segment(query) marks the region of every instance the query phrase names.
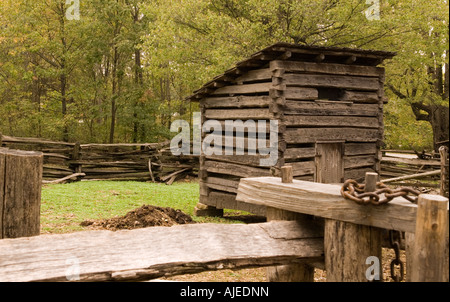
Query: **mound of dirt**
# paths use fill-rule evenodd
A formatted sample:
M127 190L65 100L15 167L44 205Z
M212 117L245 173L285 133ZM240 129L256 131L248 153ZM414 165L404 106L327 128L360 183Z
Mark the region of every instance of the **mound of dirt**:
M191 217L181 211L170 208L165 208L145 205L128 213L122 217L115 217L110 219L97 221L87 220L82 222L80 226L87 227L91 227L97 229L105 229L113 231L128 229L128 230L158 226L162 226L169 227L175 225L195 223L194 222Z

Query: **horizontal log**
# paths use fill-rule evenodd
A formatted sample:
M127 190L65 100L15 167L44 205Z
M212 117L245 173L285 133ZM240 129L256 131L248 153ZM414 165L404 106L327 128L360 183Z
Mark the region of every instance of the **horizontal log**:
M313 88L290 87L289 87L287 87L284 92L282 96L286 99L295 100L317 100L319 97L319 93L317 89Z
M271 98L267 96L255 96L257 97L249 96L240 96L238 97L226 97L206 98L201 100L201 105L203 105L206 109L221 108L268 108L272 102Z
M357 181L360 182L364 182L366 173L376 173L375 169L372 167L363 167L365 168L347 169L344 172L344 179L349 180L347 179L352 179Z
M6 136L2 136L2 140L3 144L8 143L29 144L48 145L67 146L74 147L75 145L74 143L70 143L53 141L34 138L21 138Z
M441 174L441 170L438 170L436 171L421 173L399 177L388 179L383 180L384 183L394 182L399 181L413 179L419 179L426 178L426 177L439 175Z
M248 155L214 155L206 156L205 155L206 159L225 162L232 163L247 165L255 167L260 167L261 160L269 158L269 156L254 155L250 155L246 154Z
M208 177L206 181L206 186L210 188L215 190L228 192L230 193L237 194L237 190L239 185L239 181L237 180L233 180L224 178L212 177Z
M381 162L388 163L397 163L413 165L430 166L440 167L441 165L440 161L432 160L411 159L406 158L388 157L383 157Z
M374 117L366 117L344 116L296 116L288 115L283 117L284 126L291 127L295 126L312 127L351 127L366 128L379 129L379 122L378 118Z
M321 87L348 89L364 90L371 91L377 91L380 89L380 85L379 78L360 77L350 76L319 75L301 74L285 74L283 83L289 86Z
M305 162L294 162L286 163L286 165L291 166L292 166L293 170L293 175L294 177L301 176L310 175L315 173L315 162L313 161L309 161Z
M375 67L369 66L353 66L340 64L324 63L299 62L295 61L283 61L275 60L270 63L270 69L275 70L279 69L283 69L287 72L312 73L325 74L342 75L361 76L378 77L384 74L384 68Z
M268 94L272 86L272 82L269 82L265 83L252 84L236 85L232 85L223 87L215 90L212 94L213 95L232 95L247 94L266 93Z
M298 115L321 116L358 116L379 117L380 111L377 105L367 104L360 104L344 103L337 101L332 101L328 102L322 101L311 102L291 101L286 101L285 109L284 113L287 115Z
M348 101L364 103L379 103L381 99L380 98L376 92L368 92L350 91L346 90L341 98L339 99L343 101Z
M377 145L374 143L348 143L346 144L345 145L345 155L348 156L356 155L373 154L377 154L378 148L377 150Z
M287 148L285 152L284 153L284 158L287 160L298 159L311 158L315 157L316 153L316 152L315 148Z
M374 166L377 162L377 161L374 155L366 155L362 156L359 156L345 157L344 162L345 169L351 169L363 167L367 167Z
M271 222L263 224L241 225L198 224L179 226L168 228L160 227L118 232L101 231L85 232L62 235L50 235L30 238L0 241L0 282L55 281L144 281L161 277L215 270L245 268L273 265L277 265L316 259L323 259L323 239L316 229L302 227L296 222ZM244 245L241 238L248 238Z
M55 153L44 153L44 159L53 158L68 160L70 160L70 157Z
M239 77L234 80L235 83L241 83L258 81L267 80L267 81L272 80L272 71L268 68L264 69L250 70L243 75Z
M156 143L136 144L82 144L81 147L83 149L91 149L116 148L120 148L139 147L151 149L155 150L162 147L163 146L167 145L167 141L163 143Z
M206 147L207 149L202 148L205 150L212 151L216 151L218 155L225 155L225 150L228 149L230 153L235 150L243 151L241 147L237 149L237 143L243 140L244 144L244 151L249 149L249 145L256 148L256 152L259 153L260 147L258 143L259 138L250 138L246 137L242 138L239 138L235 135L230 137L225 135L207 134L205 138L212 143ZM265 147L270 147L270 139L266 139L266 143ZM229 139L233 144L227 142Z
M150 174L147 170L147 172L137 173L113 173L94 175L88 175L84 178L86 179L115 179L134 178L144 178L148 179L150 178Z
M274 116L268 108L266 109L222 109L224 110L216 109L210 109L206 110L205 115L204 115L206 119L221 120L271 120Z
M317 141L338 140L344 140L350 142L375 142L381 138L379 130L375 129L349 128L288 128L285 133L285 139L288 144L303 143L313 143Z
M232 209L236 210L249 212L258 215L262 216L266 216L266 207L255 205L250 204L238 201L236 201L236 194L229 193L216 191L212 191L208 196L207 201L211 205L216 207L220 209Z
M295 180L293 184L283 184L280 178L267 177L269 178L250 178L241 180L238 191L237 200L239 201L276 208L293 212L311 215L358 224L407 232L414 233L418 206L401 198L396 198L388 204L383 206L361 205L349 200L344 199L340 193L341 185L331 185L308 182L304 182Z
M270 169L266 168L261 168L251 167L244 165L237 164L212 161L206 160L204 167L208 172L212 173L216 173L241 177L250 177L267 176L271 176Z
M87 175L84 173L76 173L71 175L70 175L61 179L50 181L43 180L43 184L61 184L66 182L70 180L77 180Z

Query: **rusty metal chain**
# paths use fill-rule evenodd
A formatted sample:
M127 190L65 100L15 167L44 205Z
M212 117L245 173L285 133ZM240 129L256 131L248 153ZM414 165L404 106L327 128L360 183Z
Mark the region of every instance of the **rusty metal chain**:
M391 248L393 249L395 253L395 257L392 261L390 265L391 274L391 278L396 282L400 282L404 280L404 274L405 270L403 261L401 261L400 256L400 252L402 237L402 233L398 231L390 230L389 233L389 240ZM396 271L395 267L398 266L399 268L399 275L396 274ZM394 235L396 235L397 239L394 239Z
M377 183L377 188L375 192L365 192L365 184L360 184L354 180L347 180L341 190L341 193L344 198L354 201L359 204L363 205L372 204L377 206L389 203L389 202L398 197L402 197L411 202L417 204L418 197L422 192L407 187L399 188L394 190L389 188L381 182Z

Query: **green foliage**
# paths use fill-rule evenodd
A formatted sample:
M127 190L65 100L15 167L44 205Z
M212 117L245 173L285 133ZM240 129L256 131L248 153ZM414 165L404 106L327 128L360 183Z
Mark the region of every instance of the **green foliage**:
M439 106L448 107L448 1L381 0L381 20L368 20L365 14L370 5L367 0L297 0L174 0L170 1L118 0L81 0L80 20L66 20L65 11L68 7L63 0L1 0L0 6L0 133L19 136L31 136L87 142L151 142L170 137L169 128L172 121L180 118L189 119L198 106L184 100L206 82L256 51L276 42L286 42L313 45L352 47L397 51L398 56L385 64L387 72L387 96L392 102L386 108L386 144L393 147L404 147L410 144L419 148L431 148L434 141L429 139L439 128L439 122L430 118L430 112ZM415 121L428 119L425 123Z

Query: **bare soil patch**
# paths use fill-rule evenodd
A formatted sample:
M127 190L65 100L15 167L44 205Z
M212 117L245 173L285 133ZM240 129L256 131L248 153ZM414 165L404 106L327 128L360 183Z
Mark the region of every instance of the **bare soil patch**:
M122 230L127 230L159 226L170 227L176 225L196 223L192 220L192 217L182 212L182 211L171 208L165 208L147 205L144 206L129 212L125 216L102 220L94 221L96 220L87 220L82 222L80 226L89 227L96 229L104 229L113 231Z

